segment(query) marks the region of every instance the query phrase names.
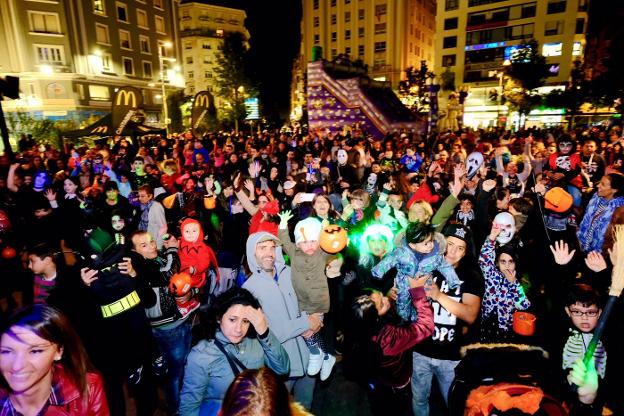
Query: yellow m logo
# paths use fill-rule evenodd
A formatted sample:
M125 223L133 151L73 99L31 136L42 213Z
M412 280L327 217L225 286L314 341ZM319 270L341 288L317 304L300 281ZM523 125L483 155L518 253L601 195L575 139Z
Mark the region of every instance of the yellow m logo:
M195 100L195 104L194 107L199 107L208 108L209 106L209 99L208 95L202 94L203 95L198 95Z
M107 126L99 126L92 130L92 133L106 133L107 131Z
M137 105L137 99L136 95L134 91L130 91L123 90L119 91L117 96L116 105L121 105L123 99L125 107L126 106L130 106L130 102L132 107L136 107Z

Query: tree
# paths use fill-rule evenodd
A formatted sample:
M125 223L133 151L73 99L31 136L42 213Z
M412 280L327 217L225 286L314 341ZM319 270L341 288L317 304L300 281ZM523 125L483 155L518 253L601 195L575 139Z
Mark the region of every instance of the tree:
M245 119L246 114L244 102L246 96L256 96L256 89L249 76L251 66L248 63L248 57L246 41L242 33L236 32L229 32L225 34L220 52L217 56L215 71L216 79L217 94L220 98L229 103L229 107L220 118L230 121L240 122Z
M189 122L185 123L185 119L182 113L182 106L193 98L185 96L183 90L178 90L173 92L172 92L167 95L167 102L168 114L171 121L170 126L171 131L178 132L184 131L187 126L188 128L188 123Z
M428 101L427 79L433 79L436 75L431 71L429 70L425 60L423 60L419 69L417 70L413 67L408 67L406 70L406 79L399 82L398 88L399 94L408 107L417 114L421 114L428 111L429 99Z
M513 110L516 110L521 116L525 116L534 108L540 104L541 100L536 91L536 89L544 85L547 77L549 73L545 58L539 52L539 45L537 41L532 39L525 45L517 49L511 57L510 63L506 68L506 74L508 81L505 86L504 93L504 98Z

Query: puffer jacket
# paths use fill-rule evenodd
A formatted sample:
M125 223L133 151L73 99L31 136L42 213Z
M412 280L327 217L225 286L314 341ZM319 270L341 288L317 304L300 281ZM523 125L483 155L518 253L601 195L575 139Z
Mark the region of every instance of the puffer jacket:
M87 386L88 396L85 398L71 380L63 368L61 364L56 364L53 368L52 390L47 404L40 416L107 416L110 414L101 376L95 373L87 373ZM10 401L10 393L4 389L0 389L0 416L14 416L19 414Z
M226 393L227 389L235 377L226 357L217 346L213 340L201 340L191 351L188 357L184 375L184 380L180 398L179 416L216 414ZM279 375L289 374L289 360L286 352L270 328L268 335L263 339L259 337L255 338L246 337L237 345L231 343L222 332L218 331L215 336L223 345L226 351L236 358L248 369L256 369L266 366Z

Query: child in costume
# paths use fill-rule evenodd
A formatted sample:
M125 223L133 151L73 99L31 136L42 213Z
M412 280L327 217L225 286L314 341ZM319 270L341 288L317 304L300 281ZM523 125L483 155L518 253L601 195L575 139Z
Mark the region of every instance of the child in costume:
M191 288L201 289L206 283L206 277L210 267L214 268L216 275L216 284L218 284L220 279L219 269L216 256L213 250L204 241L204 234L200 223L196 220L188 218L182 222L180 227L181 233L179 248L180 268L181 272L188 272L191 277ZM187 301L182 301L177 298L179 308L185 312L189 312L199 307L199 301L193 297Z
M325 271L330 255L321 250L319 243L322 225L318 219L310 217L298 222L295 227L294 233L295 237L295 244L291 240L288 228L288 222L293 216L290 210L279 214L280 218L278 237L282 241L284 251L290 258L292 273L293 286L297 295L300 310L312 314L324 314L328 312L330 307L329 288ZM327 380L337 359L332 355L328 354L321 336L318 332L305 340L310 352L310 356L307 371L308 375L313 376L319 373L321 380Z
M444 258L445 246L445 238L436 232L431 224L420 222L414 222L409 224L406 230L406 245L398 247L382 259L371 271L375 278L380 279L392 268L397 268L397 275L395 279L395 285L398 289L396 304L396 308L399 315L405 322L414 322L417 318L416 310L413 306L409 292L409 282L408 278L431 273L435 270L439 271L445 278L449 285L453 289L460 285L460 281L453 267L448 264Z

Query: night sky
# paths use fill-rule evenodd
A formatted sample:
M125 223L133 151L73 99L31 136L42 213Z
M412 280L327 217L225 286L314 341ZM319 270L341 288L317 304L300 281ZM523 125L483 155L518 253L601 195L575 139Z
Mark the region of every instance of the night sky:
M301 39L300 26L302 12L301 7L301 0L243 0L238 2L247 13L246 26L250 33L251 37L250 43L251 47L250 52L252 60L256 63L255 72L255 78L259 82L260 98L263 108L264 116L269 120L279 117L286 120L289 113L290 89L293 61L299 52Z

